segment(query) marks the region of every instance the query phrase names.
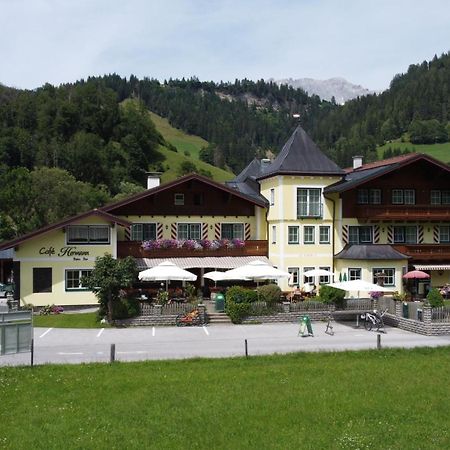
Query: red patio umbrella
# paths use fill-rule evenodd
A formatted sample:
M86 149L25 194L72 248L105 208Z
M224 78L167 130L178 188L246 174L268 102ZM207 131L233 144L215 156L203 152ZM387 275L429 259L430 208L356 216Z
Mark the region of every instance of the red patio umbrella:
M418 270L408 271L403 277L405 279L425 279L430 278L430 275L422 271Z

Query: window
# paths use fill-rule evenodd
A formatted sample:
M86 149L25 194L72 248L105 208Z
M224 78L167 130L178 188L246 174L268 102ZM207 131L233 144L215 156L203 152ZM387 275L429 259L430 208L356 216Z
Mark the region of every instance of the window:
M304 282L303 280L304 283L309 283L314 284L314 278L313 276L307 277L309 276L304 276L303 278ZM303 269L303 273L310 271L315 269L315 267L304 267Z
M417 243L417 226L394 226L394 243L406 243L413 244Z
M357 194L357 203L360 204L380 204L381 202L381 189L376 188L372 188L370 189L358 189Z
M430 203L433 205L450 205L450 190L432 190L430 196Z
M299 244L299 227L297 226L288 226L288 244Z
M392 192L392 204L405 204L410 205L415 204L415 190L413 189L393 189Z
M369 200L369 194L367 189L358 189L357 194L357 203L360 204L368 204Z
M33 268L33 293L45 293L52 292L52 268Z
M297 267L289 267L287 272L291 274L291 276L289 279L289 285L294 286L299 286L299 268Z
M442 243L450 243L450 226L440 226L439 229L439 242Z
M274 224L272 227L272 243L275 244L276 242L276 227Z
M240 223L225 223L221 224L221 238L224 239L237 239L244 240L244 224Z
M201 240L201 223L177 223L177 238L180 240Z
M197 206L205 204L204 203L204 198L203 193L194 193L193 200L193 204Z
M373 283L375 284L379 284L378 282L381 275L382 281L383 279L382 284L380 282L380 285L387 286L395 286L395 269L393 268L373 268L372 271L373 279Z
M349 244L363 244L372 243L372 226L349 226Z
M349 268L348 271L348 277L349 281L356 280L360 280L361 278L361 268Z
M182 193L175 193L174 196L174 205L179 206L184 205L184 194Z
M392 192L392 204L403 204L403 190L399 189L393 189Z
M371 204L381 204L381 189L377 189L370 189L369 194L369 200Z
M81 281L82 277L88 276L92 270L70 269L65 271L65 287L66 291L71 290L85 290L88 288L83 287Z
M315 240L315 227L313 226L306 226L305 225L303 234L304 238L304 244L314 244Z
M319 284L329 284L330 282L330 277L329 275L319 276ZM329 266L325 266L323 267L319 267L319 269L328 270L326 271L331 271L331 269Z
M131 240L133 241L156 240L156 223L138 223L131 226Z
M322 213L321 192L321 188L297 188L297 218L306 217L321 217Z
M110 241L110 234L108 225L72 225L67 227L67 244L108 244Z
M330 242L330 227L328 226L320 226L319 229L319 243L322 244L329 244Z
M415 190L413 189L405 189L404 192L404 204L408 204L411 205L415 204Z
M275 189L273 188L271 189L270 190L270 205L273 206L275 202Z

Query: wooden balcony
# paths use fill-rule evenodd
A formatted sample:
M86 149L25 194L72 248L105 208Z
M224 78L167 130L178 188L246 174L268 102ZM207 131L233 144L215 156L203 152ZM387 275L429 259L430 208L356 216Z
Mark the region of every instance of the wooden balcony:
M411 257L411 262L427 262L450 261L450 244L408 244L404 245L392 245L396 250Z
M436 221L450 221L450 209L448 206L436 205L423 205L358 205L353 208L354 217L365 220L374 222L379 221Z
M193 250L182 248L144 250L141 245L141 241L120 241L117 243L118 257L123 258L127 256L132 256L138 258L178 258L191 257L214 256L218 257L235 256L268 256L268 242L265 240L247 240L244 247L240 248L222 248L215 250Z

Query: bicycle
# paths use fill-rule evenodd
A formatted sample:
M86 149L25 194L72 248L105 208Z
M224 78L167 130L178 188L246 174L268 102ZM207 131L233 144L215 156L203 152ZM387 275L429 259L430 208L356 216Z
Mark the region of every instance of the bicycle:
M192 312L182 315L178 315L176 318L176 326L201 326L205 324L205 323L203 319L199 314L198 310L193 310Z
M378 313L375 309L373 312L367 312L360 317L364 320L364 327L367 331L371 331L375 326L377 332L385 332L384 325L383 317L389 309L386 308L382 313Z

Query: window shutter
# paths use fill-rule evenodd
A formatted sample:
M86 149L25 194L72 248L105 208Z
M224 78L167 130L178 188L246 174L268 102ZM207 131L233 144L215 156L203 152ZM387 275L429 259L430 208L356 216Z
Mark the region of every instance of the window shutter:
M246 240L250 240L251 236L251 228L250 223L245 223L244 228L244 239Z
M156 239L158 239L158 240L163 238L163 224L161 223L157 223L156 226Z
M221 239L221 223L216 223L214 229L215 233L214 234L214 239L219 240Z
M424 229L423 225L419 225L418 227L418 231L417 242L420 244L422 244L424 240Z
M203 239L203 240L208 238L208 223L202 223L201 234L201 239Z
M394 227L390 225L388 226L387 227L387 240L388 244L393 244L394 242Z
M130 241L131 233L131 227L126 227L125 230L124 235L125 241Z
M433 239L434 243L439 243L440 241L440 229L439 225L435 225L433 229Z
M172 223L171 226L171 239L177 239L177 225L176 223Z
M342 240L344 245L348 244L349 243L349 239L348 232L349 234L349 229L348 225L343 225L342 228Z
M379 225L375 225L373 228L373 240L374 244L378 244L380 239L380 227Z

